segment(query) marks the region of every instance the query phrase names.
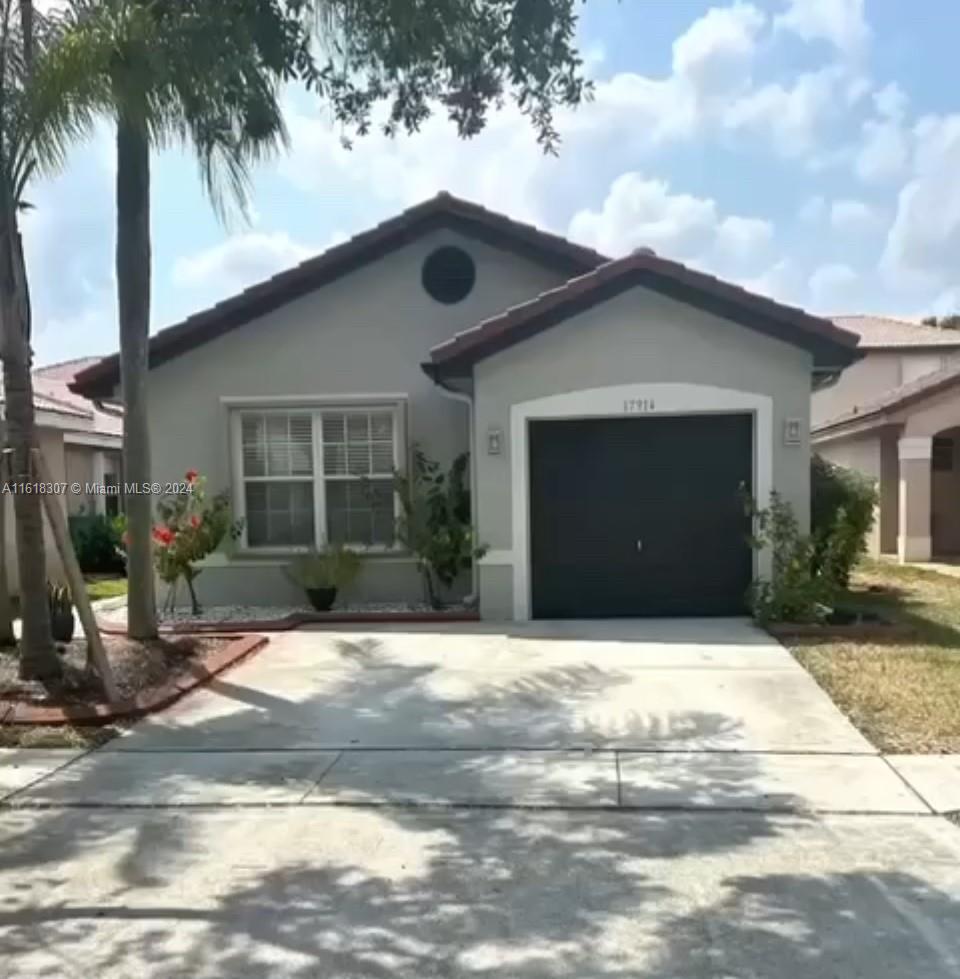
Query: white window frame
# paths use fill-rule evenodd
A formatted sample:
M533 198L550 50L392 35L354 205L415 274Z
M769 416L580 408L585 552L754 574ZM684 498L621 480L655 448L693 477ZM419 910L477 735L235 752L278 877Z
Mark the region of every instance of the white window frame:
M220 402L227 408L232 481L233 514L244 523L239 543L240 552L255 555L282 555L304 553L325 547L327 543L326 488L327 475L324 466L322 419L323 414L342 412L382 412L389 409L393 415L393 465L395 470L405 471L407 451L407 401L405 395L343 395L334 397L316 396L297 398L288 396L243 398L239 397L223 397ZM314 472L312 477L287 476L258 479L263 482L312 482L314 491L314 541L312 545L294 546L271 545L251 546L247 538L245 478L243 470L242 435L241 425L243 414L309 414L312 418ZM403 552L403 546L397 541L391 546L379 545L346 544L350 549L361 553L390 555ZM402 513L399 498L394 493L394 516L398 519ZM330 479L341 478L331 474Z

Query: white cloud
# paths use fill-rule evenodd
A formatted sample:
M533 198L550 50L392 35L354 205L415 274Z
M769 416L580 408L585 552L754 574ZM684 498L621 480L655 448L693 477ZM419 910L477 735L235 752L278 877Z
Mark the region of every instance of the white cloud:
M863 139L855 160L855 171L864 182L878 184L886 182L901 176L907 165L909 154L909 138L904 122L909 100L898 84L891 83L874 94L876 117L865 122L862 127Z
M880 216L865 202L855 199L840 199L833 202L830 209L830 222L833 229L838 232L848 234L866 234L876 230L880 224Z
M779 153L788 158L804 157L817 147L821 130L827 121L840 117L859 102L867 92L860 75L852 75L842 66L832 65L821 69L799 75L792 84L785 85L779 82L764 84L729 104L725 109L723 123L732 132L745 132L768 136Z
M822 40L827 42L846 54L857 54L865 47L870 37L870 30L865 17L864 0L789 0L789 9L775 20L777 28L791 31L806 41Z
M673 68L675 76L685 80L702 93L719 93L741 84L745 79L756 48L758 35L766 23L766 16L752 5L738 2L732 6L712 8L675 41L673 47Z
M172 270L172 280L175 285L183 287L202 287L218 294L233 293L303 261L317 251L295 241L286 232L249 232L232 236L217 245L194 254L177 258Z
M824 264L816 269L810 278L810 292L815 307L822 312L828 312L835 308L844 308L856 293L859 282L859 276L850 266L840 263Z
M614 181L599 210L584 209L576 213L570 224L569 233L572 238L587 243L608 254L622 255L637 247L647 246L669 258L694 261L707 266L744 270L766 256L773 239L773 226L767 221L735 215L720 216L715 200L682 193L673 193L665 181L645 178L638 172L622 174Z
M915 150L911 177L899 194L896 216L888 236L883 265L886 270L912 281L944 286L954 284L960 264L960 182L956 179L960 169L960 114L942 117L932 116L920 120L914 129Z
M804 292L806 283L797 264L789 259L780 259L756 277L740 277L737 281L744 288L752 292L767 296L782 302L790 302L801 305L805 298Z

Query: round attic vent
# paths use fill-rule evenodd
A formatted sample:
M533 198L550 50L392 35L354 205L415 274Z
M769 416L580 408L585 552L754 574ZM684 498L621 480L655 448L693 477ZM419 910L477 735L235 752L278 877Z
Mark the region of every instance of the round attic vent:
M474 261L467 252L457 246L440 246L425 259L422 270L422 283L425 290L436 301L446 304L454 304L461 301L469 295L473 288L476 280L476 269Z

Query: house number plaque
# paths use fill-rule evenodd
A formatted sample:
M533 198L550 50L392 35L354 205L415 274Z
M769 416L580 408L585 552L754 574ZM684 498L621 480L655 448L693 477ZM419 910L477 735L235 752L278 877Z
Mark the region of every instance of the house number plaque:
M624 413L629 414L647 413L655 411L655 401L651 398L636 398L634 399L625 399L623 407Z

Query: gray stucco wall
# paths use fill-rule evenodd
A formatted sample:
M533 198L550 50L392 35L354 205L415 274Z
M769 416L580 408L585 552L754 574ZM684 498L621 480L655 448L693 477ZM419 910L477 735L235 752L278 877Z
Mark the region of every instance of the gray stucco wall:
M207 475L211 492L231 487L228 409L220 402L222 397L317 396L396 393L407 395L408 445L419 441L430 455L447 461L468 448L468 406L444 396L419 368L431 347L479 321L561 282L563 277L536 264L450 232L441 231L422 238L372 264L150 371L149 383L153 477L157 481L176 480L192 467ZM303 600L281 571L289 559L215 555L198 581L201 602L274 604ZM431 299L421 287L421 267L424 259L438 244L461 244L475 259L478 279L471 295L456 305L443 305ZM421 597L420 584L408 557L369 557L353 597L376 601Z
M643 289L636 288L483 361L475 368L475 431L479 448L477 464L477 516L479 537L493 552L480 568L481 612L490 619L512 617L513 568L510 561L498 559L497 552L514 552L511 506L511 406L529 400L578 390L635 384L640 398L644 383L680 383L704 385L769 396L773 405L772 434L773 488L792 504L803 527L809 520L809 437L811 358L805 351ZM796 446L783 445L784 421L790 417L802 420L802 443ZM503 451L494 457L485 453L486 434L490 428L501 429L504 439Z

